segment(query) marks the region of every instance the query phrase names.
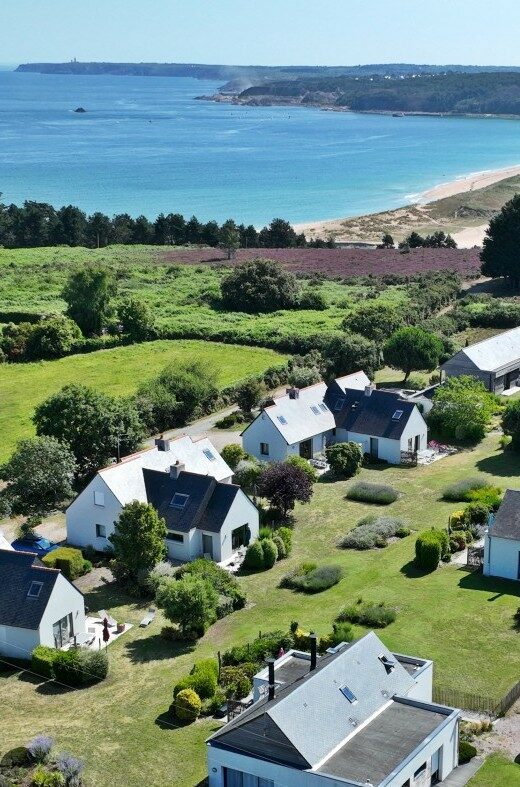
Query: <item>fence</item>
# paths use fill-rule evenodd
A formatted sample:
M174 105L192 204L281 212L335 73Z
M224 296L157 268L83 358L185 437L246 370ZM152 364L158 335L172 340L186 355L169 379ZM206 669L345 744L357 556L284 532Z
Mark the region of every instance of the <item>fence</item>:
M485 714L495 717L505 714L514 704L520 697L520 680L506 695L501 698L493 698L455 690L434 687L433 692L433 701L437 703Z

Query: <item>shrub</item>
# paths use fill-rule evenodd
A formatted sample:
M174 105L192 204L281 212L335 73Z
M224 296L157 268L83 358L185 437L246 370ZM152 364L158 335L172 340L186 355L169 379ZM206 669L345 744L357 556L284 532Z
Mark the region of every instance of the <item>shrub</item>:
M312 290L306 289L301 295L298 302L298 307L303 310L317 310L322 311L327 308L327 302L322 293Z
M442 557L449 554L449 539L446 531L440 531L433 529L419 534L416 541L415 548L416 555L415 560L417 567L425 571L434 571L438 566L439 562Z
M286 549L285 544L281 537L277 535L275 535L272 540L276 547L277 551L277 560L283 559L287 557L287 553Z
M235 311L238 303L242 312L272 312L281 309L291 309L296 305L299 293L298 283L293 274L285 272L280 263L264 259L249 261L234 268L232 272L222 280L221 287L222 299L225 307Z
M464 511L464 518L467 525L472 526L483 525L487 524L489 513L489 507L483 503L477 502L468 504Z
M307 593L317 593L332 587L340 581L343 575L343 569L337 565L326 565L317 567L303 573L294 575L289 579L285 578L287 582L284 586L289 587L295 590Z
M0 761L0 768L24 767L30 764L30 754L26 746L19 746L10 750L3 755Z
M251 544L247 548L243 563L244 568L251 571L263 570L265 568L264 561L264 550L260 541L256 541Z
M259 528L259 533L258 538L260 541L264 539L271 539L273 536L273 528L270 526L265 525Z
M68 686L76 686L80 685L82 681L82 677L79 660L79 651L75 650L58 651L55 657L53 665L54 676L57 681L63 683Z
M348 499L361 502L372 503L380 505L387 505L397 500L399 493L392 487L388 485L368 482L358 482L349 488L347 495Z
M27 749L34 760L39 763L42 763L46 761L53 747L54 743L53 739L51 737L43 735L38 735L30 741L31 742L27 745Z
M496 397L488 392L482 383L473 377L463 375L448 379L444 384L436 389L433 399L433 406L428 416L428 424L433 431L447 440L451 440L460 443L476 443L483 438L492 416L497 408Z
M247 454L239 444L228 444L222 448L221 455L224 460L232 470L235 470L241 460L246 459Z
M277 656L281 648L286 651L292 647L293 643L293 637L286 632L278 631L263 634L251 642L244 645L234 647L222 654L222 662L223 666L234 666L246 664L258 664L262 662L267 658Z
M180 691L175 698L174 703L175 714L178 719L182 721L192 722L196 720L200 714L202 707L201 699L195 691L189 688L187 688Z
M451 514L450 519L450 530L466 530L465 512L464 510L460 510Z
M158 606L163 609L166 617L170 621L178 625L183 635L191 639L193 635L203 636L207 627L216 621L217 617L218 594L209 580L203 578L196 575L188 575L176 580L163 580L158 589L156 599Z
M318 474L314 467L307 460L302 457L298 455L293 455L285 460L285 464L300 468L307 476L312 483L316 483L318 479Z
M212 561L203 558L199 558L183 566L176 570L176 576L181 578L187 576L196 576L208 581L219 596L223 596L231 600L233 610L241 609L245 606L246 600L246 594L235 577Z
M402 538L408 536L410 532L403 519L386 516L380 516L370 515L360 520L355 528L347 534L340 545L344 548L363 550L387 546L387 539L391 537L397 537Z
M394 622L396 618L396 612L395 608L387 606L384 602L377 603L371 602L364 602L360 598L357 604L346 607L341 611L337 618L338 621L348 621L352 623L375 628L383 628Z
M269 539L263 539L260 543L262 547L263 552L263 556L264 568L267 569L272 568L276 562L278 558L278 552L277 547L273 540Z
M174 699L182 691L186 689L190 689L196 692L201 699L211 699L214 695L217 689L217 676L209 671L195 669L191 674L183 678L174 686L173 693Z
M326 448L326 457L332 474L337 477L346 478L350 478L359 472L363 457L362 452L358 444L353 442L347 442L345 443L338 443Z
M85 683L97 682L106 679L109 669L109 662L106 650L90 650L85 648L78 651L79 655L79 665L82 675L82 682Z
M477 755L477 749L471 744L467 741L461 740L459 742L459 764L464 764L468 762L472 759Z
M39 645L32 651L31 660L31 670L38 675L50 679L54 678L53 664L57 653L56 649L47 646Z
M442 499L447 501L460 502L471 502L471 493L483 489L489 488L491 485L486 481L480 478L472 477L449 485L442 491Z
M57 769L63 776L67 785L74 786L81 784L81 774L84 768L84 765L83 761L67 753L62 753L58 758L56 764Z
M249 694L252 688L252 681L241 666L228 666L221 669L221 685L227 689L226 693L228 697L232 697L236 699L243 699Z
M333 631L330 637L333 646L340 644L342 642L347 642L351 641L354 637L352 626L347 622L334 622L333 625Z
M81 550L70 547L57 547L59 548L49 553L43 558L43 562L46 566L60 569L65 576L71 581L75 580L84 573L85 564L89 562L84 560Z
M457 531L451 535L449 543L451 553L459 552L465 549L466 545L466 538L465 534L461 531Z
M502 499L502 490L497 487L492 487L490 486L485 488L474 490L469 493L469 498L471 503L480 503L486 506L489 511L497 511L500 506Z
M51 771L39 765L32 774L32 783L33 787L62 787L65 783L65 777L58 771Z
M293 532L290 528L286 527L282 527L276 530L277 535L281 538L284 543L287 557L289 556L292 550L292 538Z

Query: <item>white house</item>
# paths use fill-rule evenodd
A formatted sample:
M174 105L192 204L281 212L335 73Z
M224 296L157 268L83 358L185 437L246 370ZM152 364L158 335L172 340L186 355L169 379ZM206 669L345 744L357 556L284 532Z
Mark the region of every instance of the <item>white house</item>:
M314 648L307 663L296 669L277 667L273 659L269 665L267 694L214 734L208 741L209 787L420 787L443 782L458 764L458 710L431 703L431 663L391 653L374 633L370 633L356 642L339 646L318 660Z
M471 375L482 381L488 390L498 394L506 392L512 393L519 387L520 379L520 327L517 327L464 348L457 353L451 358L441 365L441 373L448 377L463 375Z
M127 457L117 464L101 469L87 486L76 498L66 511L67 543L81 547L92 545L97 551L103 551L111 545L107 538L114 532L114 523L125 505L135 500L147 502L143 469L160 471L165 474L169 473L171 467L180 464L189 472L206 475L224 483L231 483L232 471L207 438L194 439L185 435L173 440L158 439L154 448Z
M45 567L33 553L3 550L0 553L0 655L22 659L29 659L34 648L39 645L60 648L69 643L74 636L85 633L85 611L83 595L59 570Z
M507 489L500 507L495 515L490 515L484 543L484 555L483 574L500 577L513 580L520 580L520 490Z
M187 561L204 556L219 562L228 560L240 548L259 536L259 513L250 499L237 485L221 482L208 475L186 472L183 465L173 465L169 473L144 468L143 473L147 501L154 506L166 523L168 530L166 541L168 548L168 556L172 559Z
M263 409L242 434L243 448L249 454L263 461L283 461L291 455L298 455L310 459L323 453L328 444L351 441L358 443L364 453L393 464L400 464L403 453L415 453L427 448L427 425L414 401L403 399L397 392L376 390L362 371L351 375L337 379L328 385L321 383L302 389L290 388L285 395L275 399L273 404Z

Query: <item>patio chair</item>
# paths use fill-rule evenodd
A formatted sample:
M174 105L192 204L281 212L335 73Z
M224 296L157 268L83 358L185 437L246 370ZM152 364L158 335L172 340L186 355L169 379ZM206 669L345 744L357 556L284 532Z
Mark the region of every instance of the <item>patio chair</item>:
M117 621L111 617L107 611L103 609L99 611L98 610L98 615L101 619L102 623L106 617L106 620L107 618L109 628L110 627L114 627L117 625Z
M140 623L140 627L147 627L154 620L156 612L156 610L154 607L150 607L147 613Z

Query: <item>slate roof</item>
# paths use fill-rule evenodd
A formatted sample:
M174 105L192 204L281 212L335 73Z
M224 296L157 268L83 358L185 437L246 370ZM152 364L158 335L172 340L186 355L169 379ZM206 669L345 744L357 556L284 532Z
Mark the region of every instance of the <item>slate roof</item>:
M0 625L21 628L37 630L60 572L60 570L44 567L34 554L15 551L0 550ZM38 598L27 598L32 581L43 583Z
M370 396L366 395L364 391L355 391L349 390L339 393L334 386L330 386L325 401L335 414L336 426L355 433L377 437L399 440L415 407L414 403L401 399L399 394L387 391L373 390ZM398 412L402 412L399 418L392 417ZM339 402L343 402L341 409L337 410Z
M98 475L107 485L122 505L126 504L134 500L146 502L146 497L142 469L169 471L170 466L178 462L185 465L187 470L194 473L206 474L215 478L220 481L226 478L231 478L233 472L224 461L208 438L203 438L194 440L188 434L169 441L169 451L161 451L156 447L130 456L125 458L119 463L100 470ZM209 451L214 459L208 458L204 451Z
M489 533L492 537L496 537L516 540L520 540L520 490L507 489L502 502L496 514L490 529Z
M274 399L274 404L264 409L258 418L268 417L289 445L305 440L334 428L336 424L333 414L327 406L323 407L327 389L327 383L321 382L298 390L298 398L293 399L287 393ZM350 389L363 390L371 383L363 371L359 371L349 375L339 378L334 382L338 390L343 391ZM311 408L317 408L317 412Z
M517 327L474 344L463 349L460 352L467 356L480 370L492 372L517 361L520 361L520 327Z
M188 532L195 527L212 532L219 532L236 497L242 491L238 485L218 482L210 476L181 471L177 479L171 477L169 473L154 470L142 469L147 501L155 507L160 516L164 518L168 529L177 532ZM171 503L176 494L187 496L186 504L181 508L172 507Z

